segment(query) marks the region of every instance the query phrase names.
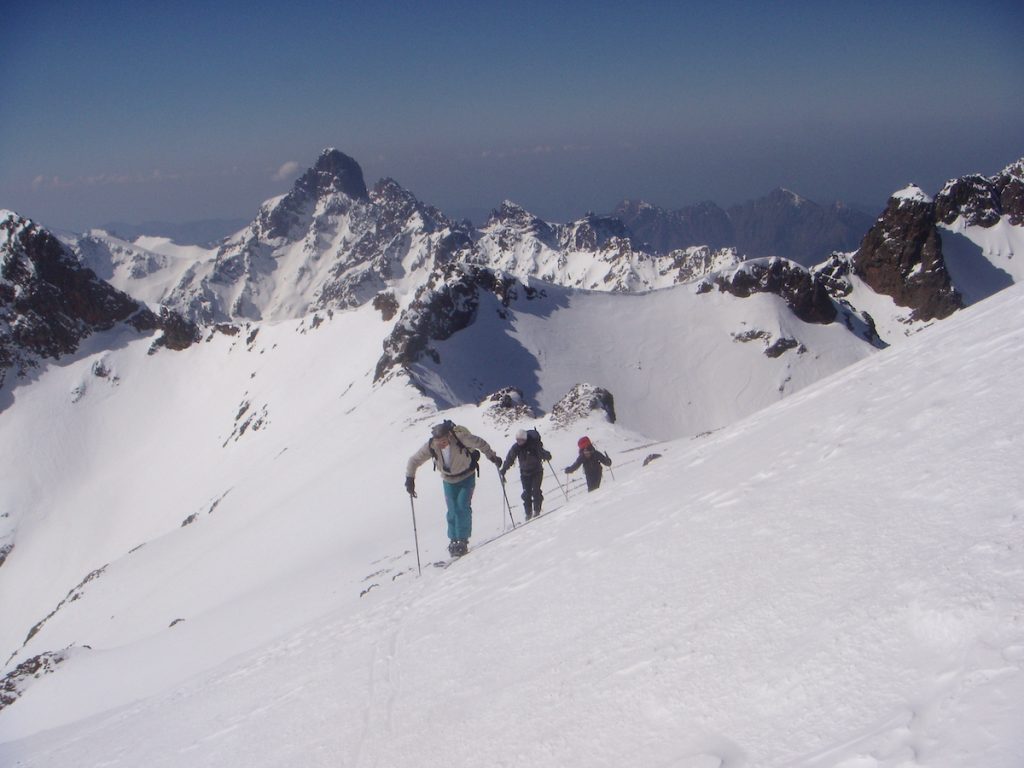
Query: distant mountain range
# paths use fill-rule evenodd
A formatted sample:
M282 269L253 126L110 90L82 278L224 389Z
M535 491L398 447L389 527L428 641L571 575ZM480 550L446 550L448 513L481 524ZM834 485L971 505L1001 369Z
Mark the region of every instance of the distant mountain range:
M122 222L110 222L102 224L99 228L114 236L127 241L131 241L143 236L164 237L181 245L197 245L211 247L240 230L248 224L248 220L240 218L220 218L183 222L147 221L137 224Z
M327 148L288 191L263 203L250 222L213 247L187 246L154 235L128 240L101 230L60 238L21 213L0 210L0 465L8 469L0 488L0 647L6 659L0 679L0 724L45 745L59 726L89 718L119 731L122 716L99 717L111 707L151 709L147 697L163 696L168 709L221 733L224 726L180 707L175 688L231 661L276 669L278 652L252 657L342 602L371 601L414 571L402 530L410 511L402 482L406 459L438 420L452 417L504 450L518 426L537 426L559 459L573 460L581 433L616 450L618 532L603 538L617 562L641 515L677 514L683 488L702 483L672 530L684 542L698 517L732 543L736 502L761 519L758 493L774 493L778 508L798 510L796 531L829 520L839 496L864 494L847 513L852 521L868 506L885 520L893 499L917 515L929 499L948 499L947 520L963 520L976 495L949 498L956 434L970 433L974 412L958 411L960 433L945 434L950 401L931 377L957 370L965 344L977 349L971 376L1016 358L1018 335L983 310L945 326L971 331L947 350L938 332L924 356L900 356L907 338L1024 278L1024 160L995 175L955 178L933 195L911 184L895 192L859 235L842 208L822 208L782 190L738 210L702 206L669 213L641 203L565 223L548 222L507 200L479 227L455 221L388 178L368 186L356 159ZM401 610L378 612L387 627L363 649L368 688L396 679L381 665L399 649L417 658ZM846 368L892 352L887 364L817 389L801 410L776 409L753 449L741 421ZM493 468L483 467L477 530L512 513ZM444 538L441 493L420 493L421 534L429 552ZM347 620L320 631L332 660L371 625ZM979 380L987 425L998 422L992 407L1010 407L1005 373L997 391ZM1013 441L1010 428L990 450L1003 464L984 487L1002 489ZM987 533L962 562L985 552L1009 584L1015 575ZM565 548L571 580L589 571L586 546ZM790 486L809 471L826 478L793 503ZM1004 537L1013 523L1002 494L989 501ZM912 461L938 434L950 443L918 468ZM861 463L849 463L849 440L866 424L874 431L860 442ZM708 567L733 573L737 561L722 547ZM387 683L374 718L387 723L394 698ZM751 531L760 552L780 550L764 529ZM655 475L663 488L653 503L637 492ZM989 349L977 318L998 329L997 350ZM331 711L329 729L366 720ZM920 572L933 572L934 549L925 542ZM941 625L941 675L948 677L946 626ZM701 445L741 445L715 459ZM281 708L306 695L290 681ZM958 466L964 477L988 476L969 462ZM801 247L810 265L779 255ZM1014 304L996 302L994 312L1021 314ZM873 493L883 467L888 496ZM906 625L906 595L899 598L899 621ZM873 413L884 390L891 407ZM909 360L915 376L893 375ZM389 764L368 753L354 762ZM66 759L82 762L73 740Z
M666 210L642 201L622 201L612 213L629 228L637 246L659 254L701 243L714 248L732 247L749 258L780 256L807 266L819 263L832 252L854 251L873 220L873 216L838 203L823 207L781 187L761 198L724 209L710 201L674 210Z
M952 180L934 198L912 186L895 194L877 220L840 205L822 207L783 189L728 211L709 203L669 212L642 202L625 202L611 215L589 215L567 224L548 223L508 200L479 228L453 220L387 178L368 188L358 162L336 149L326 149L285 195L267 201L249 224L213 248L182 247L165 239L140 237L131 242L99 230L61 242L37 224L12 212L4 213L0 297L0 368L25 371L31 360L67 354L88 333L136 315L133 323L142 329L163 328L172 348L189 344L204 326L281 320L373 303L387 320L402 312L395 331L431 334L452 323L423 320L423 305L437 301L426 296L445 284L449 291L511 290L511 279L530 291L536 280L569 288L632 294L692 282L735 293L770 292L783 297L793 311L827 324L839 318L870 340L883 328L938 319L1023 277L1017 253L1024 212L1024 162L1018 161L993 177L975 176ZM426 350L429 342L392 344L391 365L407 365L414 361L402 350ZM94 318L90 296L116 296L118 312ZM64 328L71 319L78 318L74 334ZM890 306L871 296L890 297ZM404 316L418 311L416 323Z

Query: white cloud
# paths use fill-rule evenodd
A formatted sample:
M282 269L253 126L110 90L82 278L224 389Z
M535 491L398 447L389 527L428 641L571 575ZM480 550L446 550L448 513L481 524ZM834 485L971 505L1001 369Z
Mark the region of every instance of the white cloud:
M300 166L297 161L288 161L281 165L277 172L273 175L273 179L279 181L287 180L295 174L299 170Z

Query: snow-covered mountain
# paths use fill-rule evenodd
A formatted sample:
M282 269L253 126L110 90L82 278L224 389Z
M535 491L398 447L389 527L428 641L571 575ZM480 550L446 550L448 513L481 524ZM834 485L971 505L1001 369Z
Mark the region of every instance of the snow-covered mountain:
M1010 706L1023 693L1019 525L1021 491L1013 446L1020 419L1004 413L1019 380L1023 295L1014 284L1024 228L1016 211L1021 165L932 197L913 186L896 193L855 252L837 253L816 268L701 246L660 256L639 250L623 222L599 215L554 225L507 201L479 231L454 223L388 178L368 189L356 161L328 149L288 194L265 203L252 223L213 251L146 237L127 242L98 231L62 243L33 222L5 212L0 271L0 371L16 371L0 384L0 654L0 762L32 767L106 763L169 765L597 765L1015 765L1023 750ZM550 515L481 549L520 515L517 479L503 491L492 471L480 476L471 558L415 579L416 545L402 478L406 460L444 416L465 424L503 454L519 427L538 426L555 458L544 487ZM444 553L443 500L425 466L415 504L419 553L428 565ZM584 432L616 458L606 486L590 496L562 472ZM430 710L428 730L412 714Z
M695 246L658 256L635 248L629 231L619 219L589 214L582 219L564 225L545 222L510 201L506 201L491 216L477 234L475 248L469 262L507 272L521 279L534 278L564 286L591 290L636 293L692 281L736 264L741 260L733 249L713 250L706 246Z
M400 376L372 385L377 313L367 306L322 321L264 324L254 338L217 335L176 355L147 356L145 339L48 369L5 416L0 466L31 469L4 477L3 522L15 524L14 546L0 570L3 648L9 654L0 721L0 762L25 768L121 764L164 766L376 765L407 766L491 765L976 766L1014 768L1024 757L1017 702L1024 696L1022 483L1016 446L1024 425L1014 402L1023 370L1024 293L1018 285L713 434L654 443L630 427L632 408L658 390L686 395L691 359L618 391L615 424L601 412L560 429L543 419L496 422L491 401L445 412L504 450L519 425L537 424L559 467L569 462L582 432L613 454L613 476L594 494L546 479L547 515L481 547L508 524L495 472L483 473L475 497L475 551L445 571L431 567L445 549L439 483L424 466L415 507L423 572L418 578L409 501L400 482L405 460L441 415ZM644 297L583 293L596 312L630 322L641 301L685 302L701 298L679 288ZM565 342L541 369L587 370L593 351ZM461 332L440 355L473 359L474 342ZM522 314L516 332L556 340L536 316ZM483 366L456 369L467 388ZM712 300L737 308L746 300L715 292ZM61 424L61 440L48 439L44 424ZM101 380L90 371L98 360L113 374ZM782 304L778 297L758 293L757 304ZM530 302L521 298L504 311L517 314ZM686 316L672 305L662 318Z
M254 222L219 248L213 259L196 263L171 290L164 303L190 317L205 323L245 320L277 320L301 317L318 310L362 306L385 288L416 281L436 263L445 261L469 240L468 235L452 225L439 211L422 204L391 180L385 179L368 192L359 165L351 158L331 148L324 151L313 168L300 177L287 195L265 202Z
M455 223L388 178L368 190L357 161L329 148L286 195L267 201L254 221L218 249L182 248L161 238L140 238L129 244L96 231L72 243L84 262L119 288L154 307L165 306L201 323L296 319L313 312L347 308L373 301L395 312L407 305L431 272L453 261L506 272L521 280L537 279L566 287L636 293L701 279L760 254L761 246L718 247L737 238L715 223L714 207L702 206L673 214L707 242L664 252L640 249L641 235L671 224L660 209L644 204L620 207L620 217L589 215L566 225L546 222L507 200L478 231ZM992 178L974 176L950 182L945 190L916 209L899 192L862 240L846 270L863 280L871 293L889 297L909 310L899 319L912 325L984 297L1015 280L1014 254L1020 247L1020 161ZM740 221L757 231L783 231L789 238L814 238L811 232L828 230L822 208L786 190L778 190L756 204L724 214L734 234ZM766 211L783 211L771 225L760 221ZM828 270L836 271L834 255L827 260ZM960 273L949 285L948 270ZM851 293L835 297L850 303Z

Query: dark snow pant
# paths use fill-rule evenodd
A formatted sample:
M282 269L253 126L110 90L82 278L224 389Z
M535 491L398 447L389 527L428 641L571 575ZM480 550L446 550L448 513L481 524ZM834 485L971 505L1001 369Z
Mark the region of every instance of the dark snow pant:
M543 494L541 489L541 485L543 477L543 471L530 474L525 474L521 475L523 490L521 497L524 503L525 514L527 519L540 514L543 500Z
M602 470L599 464L594 472L584 470L586 479L588 492L591 492L595 490L600 486L602 478Z

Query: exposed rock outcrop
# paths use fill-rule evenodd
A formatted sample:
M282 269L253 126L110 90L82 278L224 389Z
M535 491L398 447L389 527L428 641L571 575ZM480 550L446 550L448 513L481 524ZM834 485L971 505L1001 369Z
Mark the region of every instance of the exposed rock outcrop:
M616 419L613 394L606 389L586 383L581 383L576 385L551 408L551 421L556 425L563 428L588 417L595 411L601 412L609 423L615 423Z
M822 280L803 267L787 260L772 258L745 262L734 270L719 273L702 283L699 290L707 291L714 287L738 297L745 298L754 293L771 293L781 297L799 319L809 323L828 324L836 319L838 312Z
M197 329L190 335L182 333L181 318L169 312L159 317L127 295L115 289L81 264L74 252L44 228L12 212L0 212L0 384L9 369L21 375L44 359L56 359L76 351L87 336L125 322L140 332L164 329L163 345L179 350L195 340Z
M480 407L484 409L484 416L496 424L507 426L528 420L534 419L536 415L531 407L525 403L522 391L518 387L508 386L497 391L488 396L480 403Z
M935 199L936 219L943 224L951 225L961 216L967 225L990 227L998 223L1004 215L1012 225L1024 225L1024 158L1010 165L998 174L991 177L974 174L949 181Z
M919 188L912 185L892 196L886 209L864 238L853 260L854 273L876 292L892 297L897 304L912 309L911 317L916 320L927 320L946 317L964 305L962 299L953 287L943 258L941 238L936 225L936 204Z
M474 321L482 292L492 293L504 307L522 290L527 297L537 292L533 289L523 286L515 279L500 275L491 270L471 265L452 263L438 267L397 322L395 327L384 343L384 353L376 366L375 381L382 380L394 367L410 365L426 354L439 361L439 354L430 347L430 341L447 339L454 333L467 327Z

